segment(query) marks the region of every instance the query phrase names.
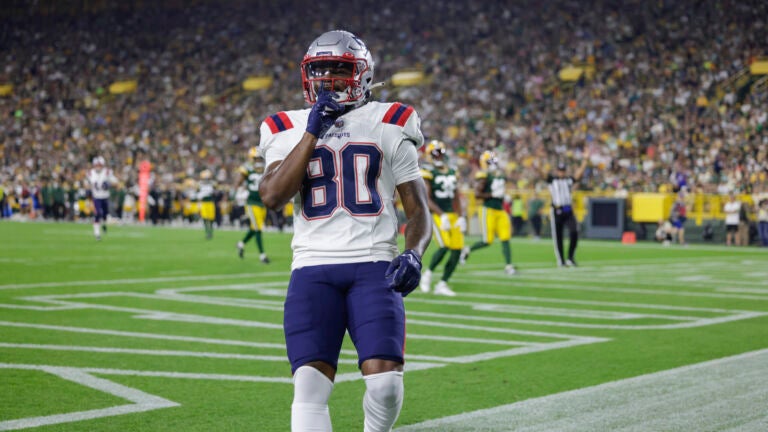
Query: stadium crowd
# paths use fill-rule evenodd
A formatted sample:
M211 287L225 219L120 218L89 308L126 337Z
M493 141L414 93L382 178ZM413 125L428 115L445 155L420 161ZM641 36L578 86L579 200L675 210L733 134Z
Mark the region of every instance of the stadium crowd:
M443 2L436 0L379 2L367 0L346 4L344 13L304 0L239 2L168 2L166 6L141 2L92 2L96 10L42 1L38 10L6 10L6 29L0 36L0 83L13 86L0 97L0 196L23 212L33 199L73 216L76 203L85 197L83 178L93 156L102 155L121 181L114 200L135 194L138 161L153 162L153 192L182 215L190 180L204 169L211 169L226 199L237 202L234 184L248 148L257 144L260 120L280 109L304 106L297 60L302 57L301 43L330 28L343 28L357 33L377 55L376 79L386 80L400 70L417 68L426 72L426 82L416 86L385 86L376 91L375 99L398 100L415 106L422 118L425 137L444 140L465 181L469 181L483 150L496 150L518 189L534 188L541 169L562 162L578 165L587 146L591 163L581 182L582 188L623 193L687 188L712 193L768 194L768 86L736 85L739 74L760 56L768 56L768 3L759 1L599 1ZM271 76L275 83L266 90L245 92L240 85L248 76ZM561 81L557 73L568 65L580 65L587 72L574 82ZM111 95L109 84L128 79L139 82L135 92Z

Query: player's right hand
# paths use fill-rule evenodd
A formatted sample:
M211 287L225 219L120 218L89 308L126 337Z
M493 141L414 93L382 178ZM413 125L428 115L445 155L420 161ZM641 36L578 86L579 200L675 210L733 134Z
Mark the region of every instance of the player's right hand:
M419 284L421 276L421 270L422 266L420 256L413 250L409 249L394 259L389 266L384 275L389 283L389 287L400 293L404 297L414 290Z
M447 213L443 213L440 217L440 229L444 231L447 231L451 229L451 226L450 219Z
M311 110L308 117L306 131L318 138L321 138L329 128L333 125L335 121L344 111L344 106L337 102L333 97L336 94L328 91L322 91L317 95L317 100Z

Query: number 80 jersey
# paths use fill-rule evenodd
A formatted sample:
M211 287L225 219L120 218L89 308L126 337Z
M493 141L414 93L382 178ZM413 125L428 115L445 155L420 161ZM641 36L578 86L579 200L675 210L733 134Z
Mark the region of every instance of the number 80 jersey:
M370 102L339 117L323 138L319 139L308 165L301 189L294 199L293 269L312 265L391 260L398 254L396 240L398 225L394 199L397 185L421 178L418 162L417 150L423 143L419 117L412 107L399 103ZM276 113L262 121L260 149L268 166L285 158L300 140L304 134L310 109Z

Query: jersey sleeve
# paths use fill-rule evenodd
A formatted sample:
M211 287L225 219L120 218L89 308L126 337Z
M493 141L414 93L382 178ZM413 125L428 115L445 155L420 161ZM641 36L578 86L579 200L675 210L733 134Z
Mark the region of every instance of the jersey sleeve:
M407 141L403 141L397 148L396 152L393 159L392 168L396 186L404 183L422 178L422 174L418 164L418 153L415 146L411 145L401 145Z
M409 141L414 144L416 149L420 149L424 143L424 138L420 126L421 121L419 115L414 109L410 114L405 123L403 130L404 140Z
M475 178L476 180L485 179L488 177L488 173L485 171L479 171L475 174Z
M421 171L421 176L426 180L432 180L434 177L433 173L430 170L422 168Z
M299 142L304 131L304 124L300 124L299 117L294 113L299 113L299 111L291 111L290 115L286 112L282 112L269 116L261 123L260 130L260 138L259 151L264 155L265 163L267 167L276 161L284 160L295 145Z

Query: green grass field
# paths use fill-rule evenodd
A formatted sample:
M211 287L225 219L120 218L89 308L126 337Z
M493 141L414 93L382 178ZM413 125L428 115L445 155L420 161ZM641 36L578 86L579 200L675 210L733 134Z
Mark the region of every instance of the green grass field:
M415 431L509 430L510 413L519 413L521 427L532 417L526 407L537 403L552 408L562 398L566 411L537 409L537 424L523 430L748 430L768 430L766 365L768 342L768 253L763 249L708 246L666 247L651 243L623 245L618 242L581 241L578 253L580 268L556 269L550 240L512 239L512 251L520 274L506 277L498 244L477 252L455 273L451 286L459 295L450 299L416 291L406 299L408 326L406 389L404 407L396 428ZM255 245L251 244L244 260L237 259L235 245L242 232L216 231L213 241L204 240L203 230L113 226L100 243L93 239L90 225L1 222L0 237L0 430L79 431L288 431L292 390L282 331L282 302L290 270L290 234L265 233L265 242L272 264L260 264ZM330 407L335 431L361 431L363 383L357 371L354 347L346 340ZM643 410L633 418L614 401L593 412L569 398L581 395L598 400L644 400ZM681 428L658 416L665 406L675 407L680 397L695 405L676 420ZM703 369L676 368L746 353L737 359L756 359L755 365L728 368L732 361L718 361ZM695 418L707 418L704 426L686 427ZM718 396L705 404L697 402L710 393ZM488 411L440 420L446 417L484 409Z

